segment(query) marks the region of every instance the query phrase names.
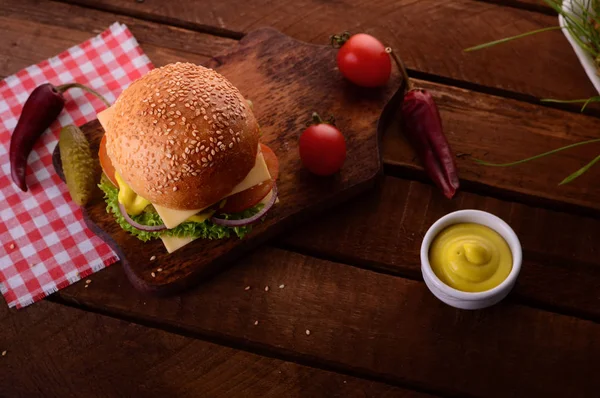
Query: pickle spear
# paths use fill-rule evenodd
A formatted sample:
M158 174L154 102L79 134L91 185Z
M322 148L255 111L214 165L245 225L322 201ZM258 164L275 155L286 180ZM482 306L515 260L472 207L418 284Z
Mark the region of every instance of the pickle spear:
M59 146L61 157L63 171L66 183L72 198L79 206L85 206L92 197L95 186L95 175L96 168L89 144L83 132L77 126L71 125L61 128L59 139Z

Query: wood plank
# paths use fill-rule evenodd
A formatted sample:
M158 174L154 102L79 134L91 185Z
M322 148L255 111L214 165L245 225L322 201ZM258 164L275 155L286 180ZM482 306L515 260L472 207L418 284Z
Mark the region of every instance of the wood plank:
M31 0L14 1L0 0L0 24L3 28L2 37L0 41L0 78L9 75L25 67L55 55L98 34L116 21L126 24L155 65L161 65L172 62L181 61L204 63L213 55L223 51L237 42L233 40L200 33L114 14L71 5L52 2L43 2L43 8L39 1Z
M553 8L548 5L544 0L475 0L491 3L493 3L504 6L512 7L539 12L549 15L555 16L556 14Z
M8 397L29 397L42 395L46 397L109 397L158 396L197 397L201 396L220 397L363 397L367 395L410 398L426 398L432 396L383 384L261 356L134 324L44 301L22 311L9 311L5 305L0 305L0 352L6 351L6 355L0 357L0 395Z
M460 396L589 396L595 394L600 384L594 372L600 364L600 324L513 304L509 301L488 310L470 312L457 310L440 303L421 283L275 249L266 248L256 252L209 282L183 295L163 299L142 296L129 286L120 266L112 266L94 275L88 289L79 283L59 292L61 298L80 305L155 324L174 326L190 333L254 347L288 357L384 379L389 382L427 387L429 391Z
M285 247L324 257L369 267L421 280L419 253L421 242L427 230L438 218L452 211L472 208L494 213L510 224L520 238L524 253L524 263L514 292L518 300L569 313L600 320L600 261L597 244L600 240L600 220L551 211L464 192L458 194L454 201L448 201L431 186L390 177L386 177L379 190L340 207L336 212L307 224L284 237L282 241Z
M66 4L49 2L41 9L34 0L16 2L0 1L6 16L0 16L0 21L7 31L7 40L0 41L0 75L14 73L20 68L57 53L88 38L118 19L127 23L147 53L157 65L179 60L206 61L207 57L223 51L234 45L235 41L159 24ZM523 158L540 152L589 138L595 138L593 132L598 130L598 119L432 83L414 81L419 85L431 90L439 103L447 134L456 153L465 153L499 162ZM505 191L516 192L534 200L541 199L600 211L600 191L590 183L600 177L597 167L574 183L558 188L553 187L557 182L595 156L596 147L590 146L515 168L505 169L478 166L468 158L458 159L461 176L465 181L489 186ZM389 164L400 165L411 170L420 170L420 166L409 146L395 134L387 134L384 148L384 160Z
M525 158L567 145L599 137L597 132L600 128L600 120L596 118L443 85L414 80L415 85L431 91L439 107L446 135L455 154L467 154L472 156L462 156L457 159L460 178L468 183L482 184L496 191L510 192L510 197L536 203L544 202L559 208L584 208L595 214L600 214L600 187L593 182L600 180L600 167L593 168L584 175L570 184L558 186L560 181L586 164L597 156L600 144L587 145L515 167L503 168L483 166L474 162L472 157L499 163L509 162ZM423 170L414 152L397 127L389 128L384 138L384 162L411 170Z
M572 98L584 98L597 95L568 43L559 31L545 33L479 52L465 54L462 50L471 46L557 24L555 16L485 2L466 0L401 0L379 0L375 2L365 2L358 0L345 0L333 2L318 0L302 0L291 3L275 5L269 0L242 2L234 0L199 2L191 0L165 3L157 0L138 2L126 0L66 0L74 3L152 19L199 30L232 35L244 33L263 26L272 26L293 37L313 43L326 44L331 34L346 30L367 32L375 35L396 49L409 68L456 81L467 82L537 97Z

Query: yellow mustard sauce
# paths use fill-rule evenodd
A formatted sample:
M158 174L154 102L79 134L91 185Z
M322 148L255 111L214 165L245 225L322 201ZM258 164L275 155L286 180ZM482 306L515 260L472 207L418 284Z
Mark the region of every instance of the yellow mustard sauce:
M115 178L118 184L119 191L118 196L118 200L125 208L128 214L133 216L138 215L151 203L147 200L140 196L135 193L122 178L118 172L115 172Z
M125 208L129 215L133 216L141 214L147 206L151 204L151 202L135 193L122 178L118 172L115 172L115 178L118 184L119 191L118 196L118 200ZM213 210L206 210L190 217L185 221L190 222L202 223L211 217L216 212Z
M467 292L480 292L492 289L497 286L507 278L512 268L512 253L506 241L495 231L485 226L473 223L462 223L448 227L435 237L430 247L429 254L429 261L434 272L441 281L455 289Z

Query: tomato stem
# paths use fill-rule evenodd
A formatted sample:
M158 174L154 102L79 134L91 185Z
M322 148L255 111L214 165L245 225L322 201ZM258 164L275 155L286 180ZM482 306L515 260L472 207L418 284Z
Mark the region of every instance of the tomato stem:
M311 116L311 121L305 124L308 126L323 124L329 124L335 126L335 119L333 115L330 115L328 119L327 120L323 120L321 116L316 112L313 112Z
M350 32L346 31L341 34L335 35L331 35L330 37L330 41L333 48L339 48L343 46L350 38L351 36Z
M403 62L400 58L393 50L391 47L386 47L385 51L390 55L398 67L406 83L405 90L406 93L412 89L409 77Z

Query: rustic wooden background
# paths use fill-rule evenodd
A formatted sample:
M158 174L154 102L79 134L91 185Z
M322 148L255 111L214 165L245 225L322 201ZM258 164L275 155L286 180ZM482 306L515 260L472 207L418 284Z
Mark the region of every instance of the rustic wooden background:
M598 396L600 355L600 198L600 166L568 186L556 187L560 180L596 156L600 146L583 147L510 170L477 166L466 155L458 160L464 189L452 202L445 199L428 182L411 149L397 133L384 137L385 178L377 189L259 249L214 280L180 296L163 299L142 296L130 287L119 264L93 275L87 289L82 282L20 312L0 307L0 352L0 396L190 396L355 397L372 396L415 397ZM370 2L354 0L243 1L73 0L64 1L0 0L0 78L93 36L115 21L126 23L156 66L175 61L205 62L236 43L247 31L269 25L299 40L324 44L331 33L347 30L372 33L399 51L417 84L432 91L439 104L447 135L455 151L494 161L514 160L567 144L600 136L600 111L593 107L583 116L576 106L540 106L539 98L582 99L596 94L561 31L550 32L476 53L462 53L466 47L558 23L555 15L537 0L377 0ZM428 291L420 277L418 253L421 239L429 224L447 212L464 208L484 209L501 216L515 229L524 247L524 265L515 290L501 305L482 311L464 312L443 305Z

